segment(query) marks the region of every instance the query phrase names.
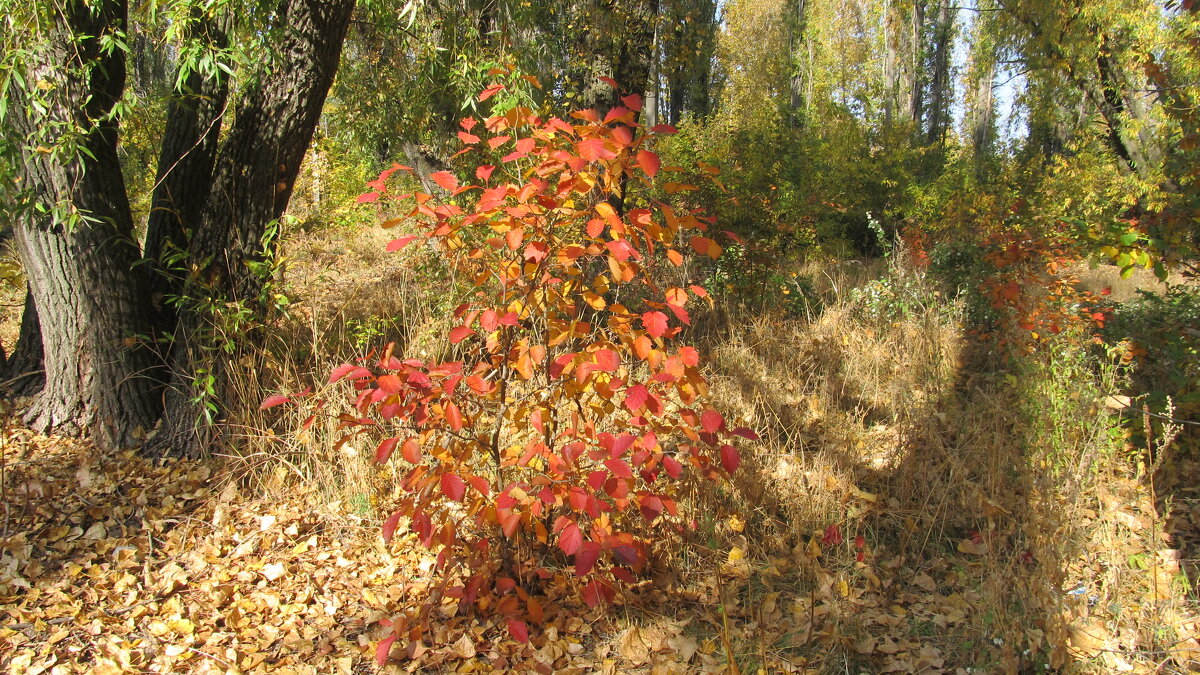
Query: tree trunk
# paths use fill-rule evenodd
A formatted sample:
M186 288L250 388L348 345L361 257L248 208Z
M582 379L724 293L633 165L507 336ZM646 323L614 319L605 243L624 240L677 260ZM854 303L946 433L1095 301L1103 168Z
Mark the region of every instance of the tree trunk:
M933 28L934 32L934 39L929 88L930 89L929 102L927 142L930 146L943 143L949 115L950 96L951 92L950 73L951 50L953 42L955 17L949 0L938 0L939 4L937 18Z
M149 332L143 276L132 271L139 252L133 237L133 222L116 149L117 123L108 116L125 89L125 59L122 49L104 50L103 38L125 29L127 8L122 0L71 1L62 6L47 37L52 42L25 74L28 86L45 80L52 86L46 91L10 88L10 105L16 129L27 141L23 146L24 177L36 200L51 211L52 217L17 219L16 242L38 313L45 356L45 385L27 414L27 421L36 432L90 433L102 445L123 446L135 445L156 420L160 402L153 381L145 375L154 362L154 355L135 336ZM43 98L44 116L36 113L30 98ZM64 128L77 127L78 136L53 136ZM39 151L46 145L59 148L66 157Z
M283 35L272 62L243 94L230 129L218 155L212 187L191 242L191 259L205 263L188 278L184 293L189 300L179 319L171 361L172 375L162 427L152 443L152 452L195 455L208 445L210 428L196 423L206 414L205 405L221 398L196 387L198 369L204 369L217 383L223 382L230 366L211 343L217 340L243 341L254 337L237 331L244 320L236 315L214 315L207 308L235 307L261 317L262 297L274 252L272 244L263 242L269 225L277 222L287 206L303 156L311 140L336 70L354 0L284 0L276 14Z
M789 17L790 27L790 34L791 76L789 82L790 95L789 106L790 113L789 118L793 126L800 126L803 119L803 115L806 105L805 93L806 89L806 73L802 65L807 28L806 21L806 8L807 0L796 0L794 13Z
M650 55L650 71L644 98L644 106L642 118L643 123L646 127L651 128L658 124L659 108L660 70L659 43L659 26L661 18L656 11L652 44Z
M582 75L581 98L586 107L594 108L603 118L609 109L618 105L621 97L630 92L644 93L650 77L651 52L654 41L654 19L658 12L658 0L622 0L618 2L590 1L586 14L594 28L584 33L584 53L592 55L592 62ZM598 79L606 76L616 81L621 89L614 89Z
M188 251L191 234L199 224L200 214L211 187L221 124L225 109L229 85L228 77L219 71L211 78L193 69L170 102L158 163L156 181L144 248L145 268L150 273L151 299L162 318L161 325L167 331L174 324L175 308L166 300L167 296L178 296L183 290L184 270L177 259ZM196 26L189 39L208 42L214 50L227 47L226 26L195 16Z
M11 353L7 355L3 368L3 390L9 397L33 396L42 389L45 378L41 329L36 306L31 290L27 290L18 339Z

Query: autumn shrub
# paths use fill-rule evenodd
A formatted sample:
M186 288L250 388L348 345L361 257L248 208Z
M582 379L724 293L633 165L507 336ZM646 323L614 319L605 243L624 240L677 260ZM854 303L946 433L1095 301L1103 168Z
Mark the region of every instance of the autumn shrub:
M593 606L614 601L619 585L632 581L651 564L647 527L681 528L688 522L677 508L674 483L686 473L719 481L735 471L741 461L734 437L755 438L753 431L732 425L704 402L708 391L696 348L672 344L672 339L690 320L688 307L709 297L699 284L657 287L653 268L685 265L680 247L714 260L723 250L710 233L713 221L699 212L637 197L660 172L660 161L651 148L655 134L636 124L641 98L632 94L602 119L592 109L573 113L573 123L518 107L482 122L465 118L459 137L466 153L480 161L465 181L445 170L432 175L441 193L393 194L388 179L411 169L398 164L382 173L359 202L405 205L408 214L383 223L404 232L386 246L395 253L416 242L434 248L469 289L454 310L445 358L406 358L394 346L334 370L330 379L354 384L353 411L339 415L345 438L382 436L373 456L380 463L401 459L401 494L382 527L385 541L403 529L437 554L438 583L424 611L397 622L378 652L382 662L395 638L420 639L430 610L444 598L457 599L459 610L485 609L506 618L509 631L518 641L528 640L528 623L543 619L537 589L579 576L582 600ZM296 398L278 394L263 403L269 407ZM495 84L479 95L482 102L503 87Z

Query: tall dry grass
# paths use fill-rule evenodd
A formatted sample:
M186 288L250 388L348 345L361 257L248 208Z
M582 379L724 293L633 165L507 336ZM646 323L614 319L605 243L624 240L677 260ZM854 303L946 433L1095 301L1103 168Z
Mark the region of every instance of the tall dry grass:
M976 672L1035 672L1059 668L1091 673L1186 667L1192 659L1194 606L1174 553L1166 545L1144 454L1128 448L1105 398L1123 386L1121 374L1106 356L1069 342L1016 360L969 338L962 302L902 263L799 264L792 270L814 293L804 313L769 312L770 298L752 298L756 310L744 313L728 298L708 316L698 316L693 335L709 356L715 405L730 417L745 419L764 437L729 488L693 484L682 497L700 517L696 534L660 542L658 585L683 589L718 584L721 609L760 607L766 597L781 612L780 633L756 627L754 611L732 621L749 627L730 641L741 664L788 664L828 672L974 668ZM387 255L374 234L344 240L318 236L291 242L287 293L299 301L274 327L265 347L247 350L231 391L227 453L260 490L290 490L299 482L370 520L396 487L392 475L370 462L376 440L366 435L341 444L336 419L322 415L307 431L298 431L311 411L306 406L258 411L264 393L314 387L315 397L338 401L346 392L324 384L330 368L394 340L403 354L433 356L441 343L453 280Z

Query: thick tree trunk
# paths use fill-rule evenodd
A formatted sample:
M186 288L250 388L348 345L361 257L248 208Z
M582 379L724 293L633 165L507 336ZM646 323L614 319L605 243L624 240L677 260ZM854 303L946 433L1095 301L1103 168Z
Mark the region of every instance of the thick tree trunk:
M40 325L36 305L31 291L27 290L18 339L11 353L7 355L2 371L3 390L6 395L12 397L33 396L42 389L45 379L43 351Z
M37 201L50 209L54 217L18 219L16 241L39 317L45 360L45 385L26 417L36 431L75 433L87 431L101 444L121 446L135 445L156 420L160 402L153 382L145 374L155 361L152 353L136 338L149 327L144 286L132 269L139 256L116 147L117 124L107 117L124 90L125 62L122 50L103 50L102 37L124 29L127 9L121 0L101 0L90 3L74 0L62 6L42 61L32 64L24 80L31 86L40 81L50 82L44 115L35 114L29 90L10 88L10 106L17 130L28 140L23 151L24 176ZM77 148L72 154L69 139L51 136L64 127L78 127ZM43 144L58 145L68 157L38 151Z
M174 322L175 311L166 297L179 295L183 289L185 265L180 264L188 251L191 234L199 224L201 211L210 192L221 124L228 94L229 78L219 71L210 78L193 69L170 103L158 163L155 188L144 247L145 268L150 274L151 300L162 317L161 324L167 331ZM226 26L197 17L196 28L189 39L206 41L216 50L227 46Z
M152 452L194 454L208 446L211 429L198 423L205 414L205 399L195 387L197 368L206 368L218 383L223 381L230 365L208 348L213 339L246 340L254 336L229 333L236 325L213 325L225 319L214 317L204 308L236 306L258 316L262 308L260 295L265 286L264 269L268 268L274 251L263 250L267 225L278 221L287 206L303 156L311 140L336 70L354 0L284 0L276 14L283 35L274 60L242 95L230 129L220 148L211 189L190 244L192 259L206 263L188 278L184 295L205 300L188 304L180 315L171 358L172 375L162 427L152 443Z
M591 0L587 15L593 22L593 29L584 33L585 52L592 55L593 60L580 82L584 106L596 109L602 117L613 107L619 104L620 97L630 92L643 93L649 80L651 55L654 39L654 18L658 13L658 0L623 0L619 2L602 2ZM598 79L607 76L618 82L621 90L616 90Z

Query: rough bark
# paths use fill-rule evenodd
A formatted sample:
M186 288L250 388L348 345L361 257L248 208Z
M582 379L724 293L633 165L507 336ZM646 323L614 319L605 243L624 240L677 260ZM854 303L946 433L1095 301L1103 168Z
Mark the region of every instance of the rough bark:
M584 33L584 52L593 56L587 72L582 73L581 92L585 106L596 109L602 117L613 107L619 104L620 97L630 92L643 93L649 80L651 55L654 39L654 19L658 12L658 0L623 0L619 2L603 2L592 0L587 11L592 29ZM621 88L615 89L600 81L600 77L611 77Z
M794 126L799 126L803 118L803 114L807 106L806 95L806 80L809 75L801 64L806 53L807 31L806 10L807 0L795 0L794 11L788 19L790 25L789 35L792 73L789 82L789 107L790 113L789 118Z
M219 72L210 76L193 69L169 103L166 125L158 161L156 180L143 254L147 263L143 268L150 272L151 298L161 317L161 325L168 330L175 318L173 308L165 298L181 294L184 284L181 266L170 262L174 254L188 251L190 234L198 226L201 211L210 192L222 118L225 111L229 85L228 78ZM227 46L226 26L196 16L197 22L189 39L208 42L216 50Z
M303 156L311 140L336 70L354 0L284 0L276 13L281 38L272 63L252 81L240 99L228 135L221 144L211 188L189 247L192 259L203 263L187 280L184 296L237 304L257 313L265 281L257 266L268 264L273 252L263 250L263 237L269 224L278 220L287 206ZM220 383L228 372L228 364L202 344L214 334L213 319L203 308L204 303L191 303L180 315L171 356L172 375L162 427L153 440L151 452L193 455L207 446L211 429L197 423L205 412L193 392L193 377L198 367L206 367ZM227 339L244 340L254 336L224 334Z
M31 84L44 80L52 83L46 114L38 115L30 104L28 90L10 89L10 106L17 131L36 145L23 147L24 178L36 201L50 208L56 217L18 219L15 239L38 312L45 359L45 385L26 415L29 426L41 432L91 433L98 443L115 446L135 445L157 418L159 403L152 380L145 376L155 357L135 336L149 326L144 285L132 270L139 253L133 237L133 223L116 148L117 124L108 115L125 90L125 59L122 50L103 51L100 36L125 29L127 8L121 0L102 0L90 3L74 0L61 6L48 35L49 45L29 67L24 81ZM64 124L78 127L78 152L67 160L37 150L37 142L62 143L65 139L47 137Z
M952 95L950 78L951 52L953 40L955 15L949 0L938 0L937 17L933 27L934 34L929 83L929 101L927 137L927 144L942 144L948 124L950 99Z

